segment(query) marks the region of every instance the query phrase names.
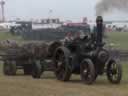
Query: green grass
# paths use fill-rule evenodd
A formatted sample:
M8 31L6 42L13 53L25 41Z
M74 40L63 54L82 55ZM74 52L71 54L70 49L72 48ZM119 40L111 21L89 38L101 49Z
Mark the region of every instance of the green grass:
M122 62L123 66L122 68L123 70L123 80L124 82L128 82L128 62Z
M23 40L22 37L18 36L11 35L9 32L0 32L0 40L11 40L22 41Z
M114 45L115 43L114 48L125 50L128 50L128 32L112 32L110 33L106 33L107 37L108 37L107 40L109 43L114 43Z

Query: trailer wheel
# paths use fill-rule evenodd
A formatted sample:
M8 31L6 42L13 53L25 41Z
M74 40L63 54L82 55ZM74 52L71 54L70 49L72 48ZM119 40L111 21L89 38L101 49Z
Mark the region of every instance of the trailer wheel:
M36 79L39 79L41 76L44 70L42 64L41 66L41 62L39 60L35 61L32 65L32 77Z
M32 71L32 65L31 64L27 64L25 65L24 66L24 75L31 75Z
M84 59L80 65L80 72L81 78L83 82L83 83L87 84L91 84L95 81L96 77L95 74L95 70L93 62L89 59L85 59L85 61Z
M10 60L6 60L5 62L4 60L3 71L4 75L11 75L9 76L13 75L16 75L16 69L17 71L16 65L16 61Z
M71 68L69 62L70 64L69 59L70 53L68 49L64 47L61 47L57 49L54 56L54 62L55 66L54 64L55 70L55 74L58 80L65 81L69 81L72 73Z
M116 84L120 83L120 82L122 78L122 68L121 64L118 63L114 60L110 60L107 66L107 75L108 79L111 83Z

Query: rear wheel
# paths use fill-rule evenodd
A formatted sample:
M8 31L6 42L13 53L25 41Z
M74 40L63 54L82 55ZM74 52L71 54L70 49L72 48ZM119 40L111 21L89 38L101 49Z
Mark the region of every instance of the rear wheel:
M59 48L56 52L54 57L54 61L55 67L54 65L55 69L55 74L58 80L65 81L69 81L72 73L71 74L71 70L69 62L69 57L70 53L67 48L63 47L61 48Z
M36 60L32 65L32 77L36 79L39 79L41 76L44 70L42 65L41 64L40 60Z
M17 71L16 65L16 61L12 60L6 60L5 62L4 60L3 71L4 75L16 75L16 69Z
M122 68L121 64L118 63L114 60L110 60L107 66L107 74L108 80L112 83L116 84L120 83L120 82L122 78Z
M83 83L88 84L92 84L95 80L96 78L94 65L90 59L85 59L85 61L84 59L80 65L80 68L81 78L83 82Z

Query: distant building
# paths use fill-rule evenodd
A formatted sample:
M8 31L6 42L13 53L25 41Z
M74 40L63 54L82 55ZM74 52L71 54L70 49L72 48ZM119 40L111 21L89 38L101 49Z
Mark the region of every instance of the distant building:
M55 24L61 24L62 23L59 18L51 19L47 18L49 19L42 19L41 22L43 24L52 24L50 23Z
M50 18L51 19L47 18L49 19L42 19L40 23L36 22L35 24L35 21L32 25L32 28L35 29L44 29L51 28L55 29L61 26L62 26L63 23L61 22L59 18L52 18L54 19Z

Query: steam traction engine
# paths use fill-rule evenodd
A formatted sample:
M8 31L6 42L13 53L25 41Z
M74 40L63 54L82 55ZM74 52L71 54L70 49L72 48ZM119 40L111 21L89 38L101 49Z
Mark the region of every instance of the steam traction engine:
M83 38L76 38L70 41L64 42L64 44L55 43L50 47L53 50L48 52L54 54L52 55L51 55L49 59L51 60L51 66L52 70L50 71L54 71L56 76L58 80L65 81L69 81L72 74L80 74L81 78L82 81L86 84L92 84L96 79L98 75L103 75L103 73L106 73L109 81L116 84L120 83L120 82L122 78L122 69L121 65L117 63L115 59L110 56L108 51L104 48L103 38L102 33L103 35L103 20L101 16L98 16L96 20L97 25L96 30L97 31L93 34L89 34L84 36L81 37ZM35 62L34 64L33 62L32 76L35 78L40 78L41 75L43 71L48 70L43 66L46 65L48 64L46 63L41 64L40 62ZM42 59L45 61L46 58Z
M53 62L54 61L55 74L58 80L64 81L68 81L70 78L72 74L80 74L81 78L82 81L87 84L92 84L96 79L98 75L103 75L103 73L106 73L109 81L115 84L120 83L122 76L122 69L121 65L117 63L115 59L110 56L108 51L104 48L103 38L102 33L103 35L103 20L101 16L98 16L96 20L97 25L96 32L95 34L88 35L83 38L80 38L69 42L65 42L64 46L62 46L56 49L56 53L55 51Z

